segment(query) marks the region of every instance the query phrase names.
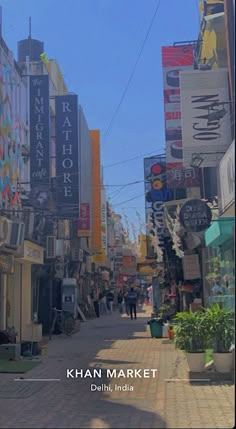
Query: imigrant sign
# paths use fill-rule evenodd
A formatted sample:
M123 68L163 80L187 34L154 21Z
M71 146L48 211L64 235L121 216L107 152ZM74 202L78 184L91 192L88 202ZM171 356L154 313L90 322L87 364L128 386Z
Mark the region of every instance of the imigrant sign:
M50 128L49 105L49 79L48 75L39 75L37 76L30 76L30 175L31 189L32 189L40 185L47 185L49 183L50 171Z

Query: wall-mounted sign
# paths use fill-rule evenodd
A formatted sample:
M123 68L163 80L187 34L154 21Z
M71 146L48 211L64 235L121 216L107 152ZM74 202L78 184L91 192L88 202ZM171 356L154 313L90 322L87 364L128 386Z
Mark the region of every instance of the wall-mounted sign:
M57 186L57 204L59 213L67 217L78 217L79 209L79 180L78 137L78 99L77 95L67 95L65 96L58 96L55 98L56 102L56 164Z
M80 216L78 220L77 227L77 236L80 237L89 237L90 235L90 204L88 203L81 203L80 206Z
M194 254L190 255L184 255L183 261L183 265L184 279L187 280L192 280L201 278L201 274L200 270L199 259L198 254Z
M220 190L220 194L219 203L221 212L224 212L233 202L235 198L235 143L234 140L230 147L222 159L219 165L219 174Z
M167 185L171 188L186 188L195 187L200 185L200 177L199 170L200 169L191 167L187 168L183 167L182 163L168 163L167 165L166 163L167 179Z
M93 255L93 257L92 258L94 263L101 264L101 265L105 264L106 254L105 256L105 251L101 249L102 250L98 253L100 254Z
M231 142L231 122L229 105L224 108L220 103L229 101L228 76L228 69L223 69L212 68L212 70L204 71L197 70L183 71L180 76L181 94L181 110L183 154L183 161L185 166L190 166L192 162L192 158L197 152L203 159L202 167L216 167L221 159L224 152L226 152Z
M104 250L107 255L107 208L105 191L103 189L101 192L101 225L102 243L102 249L104 249Z
M212 214L211 210L207 204L201 200L197 199L192 199L184 203L180 210L179 218L181 223L186 230L187 231L198 232L203 231L209 227L212 218Z
M10 255L6 255L2 254L1 256L0 254L0 273L2 273L13 274L14 270L14 256Z
M164 237L165 233L164 220L164 209L163 202L173 199L173 194L171 190L166 189L166 170L165 157L161 156L157 156L152 158L144 158L144 169L145 189L146 193L145 200L146 222L151 220L152 226L155 230L157 234L160 248L164 248ZM147 256L154 257L154 248L147 239Z
M50 175L50 152L49 148L50 138L50 129L49 106L49 79L48 75L40 75L38 76L30 76L30 169L31 189L35 185L44 184L48 184Z
M183 157L182 142L181 116L180 95L180 72L184 70L193 68L193 47L185 45L181 46L168 46L162 47L162 58L164 89L164 99L165 121L166 159L167 163L177 162L181 162Z

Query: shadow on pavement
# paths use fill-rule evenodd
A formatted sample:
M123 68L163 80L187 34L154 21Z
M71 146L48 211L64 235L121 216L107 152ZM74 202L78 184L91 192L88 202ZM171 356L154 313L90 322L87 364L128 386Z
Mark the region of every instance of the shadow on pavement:
M114 369L113 364L117 370L127 368L127 365L140 368L145 361L136 353L141 352L140 345L135 346L135 341L147 340L146 336L141 338L140 334L145 328L145 318L132 322L128 319L123 320L118 314L114 314L110 318L106 316L82 323L80 332L66 339L54 338L48 345L48 356L43 359L42 365L27 374L27 378L60 378L61 382L55 383L40 382L40 390L32 392L33 383L25 381L23 387L25 392L32 393L24 397L16 397L15 389L21 387L11 379L12 396L16 399L10 399L3 395L0 405L1 427L26 428L32 427L29 415L33 419L33 428L47 428L51 427L62 428L134 428L138 427L165 428L165 423L156 411L157 407L156 397L148 395L148 379L140 379L132 391L110 393L102 389L91 391L91 384L101 385L105 384L115 389L114 384L125 385L133 382L129 379L108 379L106 369ZM102 378L67 378L67 369L92 370L102 368ZM15 373L14 378L18 378ZM127 352L127 361L125 360Z

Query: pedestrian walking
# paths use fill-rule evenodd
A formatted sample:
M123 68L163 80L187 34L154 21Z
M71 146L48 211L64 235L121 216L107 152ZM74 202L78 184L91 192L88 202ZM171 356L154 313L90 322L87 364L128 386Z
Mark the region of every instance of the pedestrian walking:
M128 292L126 292L124 296L125 310L128 317L130 313L129 312L129 307L128 296Z
M111 291L110 290L107 294L107 307L110 314L112 314L113 310L114 296L113 292Z
M107 314L107 310L106 297L103 291L101 294L100 292L99 298L100 310L100 314L102 315Z
M123 314L123 294L120 292L119 291L117 298L118 307L120 315L121 314Z
M131 287L130 291L128 293L128 301L130 313L131 320L133 320L133 315L135 319L137 318L136 314L137 296L136 292L135 292L133 287Z

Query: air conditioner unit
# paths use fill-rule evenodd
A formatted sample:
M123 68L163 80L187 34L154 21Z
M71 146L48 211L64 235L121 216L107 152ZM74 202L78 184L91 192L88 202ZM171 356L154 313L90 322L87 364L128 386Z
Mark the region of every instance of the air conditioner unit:
M65 224L64 220L59 220L58 223L58 231L57 235L58 239L64 239L65 237Z
M6 218L3 218L3 221L0 222L0 240L4 246L16 249L22 245L24 241L25 233L25 224L21 222L18 222L12 221Z
M55 259L56 257L56 237L54 236L47 236L46 239L46 259Z
M59 257L63 257L65 253L65 243L64 239L56 239L56 256Z
M79 247L72 247L72 261L84 262L83 261L83 250L78 248Z

